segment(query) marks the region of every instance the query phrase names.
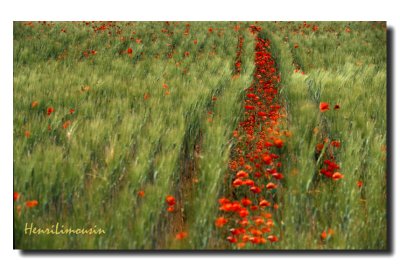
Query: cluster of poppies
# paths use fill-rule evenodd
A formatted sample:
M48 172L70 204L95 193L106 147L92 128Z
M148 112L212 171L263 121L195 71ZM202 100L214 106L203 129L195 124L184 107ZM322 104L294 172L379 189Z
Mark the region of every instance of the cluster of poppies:
M21 200L21 194L18 192L14 192L13 194L13 198L15 205L16 210L18 215L20 215L23 207L24 206L27 208L33 208L37 206L38 205L38 201L36 200L29 200L25 201L24 205L18 204Z
M190 24L188 23L186 24L185 25L185 30L183 34L186 36L189 35L190 29Z
M66 119L63 123L62 125L63 129L67 129L72 123L72 120L68 119L71 118L67 116L65 119ZM50 118L51 116L55 111L54 107L50 106L46 108L46 115ZM39 108L39 102L37 101L33 101L31 104L31 108L34 109ZM25 137L28 138L31 136L31 132L28 130L27 129L24 133ZM75 109L71 108L69 110L69 115L71 115L75 113ZM51 125L49 123L46 130L51 131L52 129ZM68 134L67 135L68 137Z
M95 50L87 50L83 52L83 56L86 58L90 58L88 57L93 56L97 54L97 51Z
M169 194L166 198L166 202L168 206L167 209L168 212L173 212L175 209L176 200L175 197L174 197L170 195Z
M334 181L338 181L345 176L339 172L340 166L336 163L335 159L334 150L340 148L341 142L337 140L330 140L326 135L323 142L316 145L316 153L318 156L323 155L324 161L319 173L323 176ZM320 112L323 113L331 109L328 102L321 102L319 106ZM340 109L339 103L334 106L334 110ZM323 154L322 152L325 147L325 151Z
M25 202L25 207L30 208L36 207L38 205L38 201L36 200L30 200ZM51 116L55 111L54 107L50 106L45 110L47 117L51 118ZM67 129L72 123L72 121L68 119L64 121L62 125L63 129ZM13 194L14 202L18 202L21 198L21 194L18 192L14 192ZM31 108L36 110L40 106L39 101L33 101L31 104ZM31 132L27 129L24 133L24 135L27 139L31 137ZM18 214L20 214L22 207L21 205L16 205L16 209ZM71 108L69 110L69 114L71 115L75 113L75 109ZM51 125L49 124L48 123L47 130L51 131L52 129ZM67 132L67 136L69 135Z
M242 66L241 68L242 61L241 63L241 57L243 45L244 40L243 36L239 35L238 39L238 43L236 56L235 67L235 74L240 74Z
M110 35L111 33L110 28L117 27L115 23L113 22L103 22L98 25L97 22L84 22L88 27L90 24L94 32L104 32L108 30L109 32Z
M165 201L168 207L167 206L167 211L171 213L172 213L175 211L176 201L175 197L171 195L167 195L169 196L166 196ZM187 238L188 236L188 232L184 231L181 231L176 233L175 238L177 240L182 240Z
M319 28L317 24L310 24L305 21L303 22L303 28L310 28L311 28L313 32L315 32L319 30ZM300 26L299 27L300 30L302 27Z
M277 71L276 66L270 52L270 42L258 36L258 32L262 29L258 26L251 26L250 31L255 34L256 42L255 63L256 67L253 84L246 91L244 120L240 123L238 128L233 134L236 140L236 145L232 152L230 164L232 175L229 192L225 197L219 199L219 208L222 214L215 222L216 227L223 228L228 228L227 240L242 249L250 244L260 244L277 242L279 239L276 234L277 228L272 215L279 207L276 195L285 176L280 172L281 165L279 152L284 146L283 136L289 135L281 130L281 119L285 117L280 106L277 84L281 81Z

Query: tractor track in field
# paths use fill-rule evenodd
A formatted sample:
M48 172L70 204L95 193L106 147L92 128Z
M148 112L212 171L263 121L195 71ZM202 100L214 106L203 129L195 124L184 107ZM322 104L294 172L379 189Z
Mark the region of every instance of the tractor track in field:
M261 27L254 25L249 27L256 40L255 55L255 69L253 83L246 91L246 98L244 102L245 112L241 122L233 134L236 144L232 150L229 166L231 178L225 184L225 194L219 200L220 215L215 222L216 227L221 228L221 236L238 248L251 248L255 245L278 242L283 237L283 232L280 226L280 193L284 185L284 177L282 173L281 155L285 153L285 136L288 137L288 131L283 131L282 128L286 122L286 115L278 89L280 78L275 62L270 51L270 40L261 37Z
M166 214L167 219L161 219L159 224L156 228L157 235L163 238L157 238L156 247L161 248L170 247L171 242L173 244L175 239L179 239L179 233L182 238L185 238L187 233L187 218L184 201L191 198L197 182L199 181L197 176L199 163L198 161L201 154L201 148L203 140L202 130L200 130L195 133L195 139L193 144L185 144L181 152L180 159L179 179L174 189L174 195L176 195L176 203L173 212ZM237 52L232 73L233 78L240 76L241 70L244 37L238 33L238 39L236 48ZM214 102L223 93L215 92L216 96L210 97L212 101L207 107L207 115L213 110Z
M198 182L197 176L198 166L198 160L200 156L202 141L202 133L199 131L194 142L194 146L186 146L182 149L179 164L179 178L177 184L174 188L174 193L176 201L174 207L174 211L167 213L165 219L161 219L159 224L157 227L157 236L163 236L163 238L157 238L156 248L160 248L171 247L171 243L175 240L177 234L186 232L187 225L187 217L184 202L192 197L192 192L196 183Z

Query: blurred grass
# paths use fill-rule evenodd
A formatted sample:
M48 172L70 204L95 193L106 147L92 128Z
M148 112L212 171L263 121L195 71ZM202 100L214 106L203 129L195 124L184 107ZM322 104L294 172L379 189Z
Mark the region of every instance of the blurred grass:
M254 39L246 28L250 23L242 22L239 32L234 31L235 22L190 22L189 31L185 36L186 22L121 22L109 24L105 31L92 31L104 23L67 22L27 25L17 21L14 25L14 190L22 194L16 205L23 205L24 200L39 200L38 206L30 209L23 207L20 215L15 211L14 235L15 247L25 249L189 249L230 248L215 230L214 221L217 214L217 199L224 187L223 179L228 165L232 134L242 114L244 89L251 84L254 62ZM299 22L261 22L266 37L272 40L272 48L282 79L280 90L288 115L287 129L291 131L284 163L286 182L283 197L281 226L284 230L284 238L274 247L280 249L386 249L386 77L386 31L382 23L310 22L318 27L317 32ZM315 186L310 185L318 170L314 158L315 146L321 139L321 135L313 132L316 127L327 133L332 140L340 140L342 144L336 155L345 178L336 184L322 182ZM59 223L75 227L89 227L95 225L106 230L106 236L25 236L22 229L27 221L43 226ZM168 194L176 196L183 202L177 211L186 223L182 226L188 233L188 240L174 241L176 214L167 213L165 199ZM232 78L239 34L245 39L242 57L242 75L237 78ZM182 172L185 163L196 160L195 182L183 185ZM322 101L340 105L340 110L319 113L318 104ZM335 229L334 235L323 243L319 238L320 233L329 228ZM195 158L192 150L201 143L200 154ZM45 110L54 106L55 112L48 117ZM95 50L97 54L85 57L83 52ZM365 184L360 191L356 184L360 179ZM69 119L72 124L64 130L63 125ZM128 48L133 48L132 57L125 53ZM38 107L31 108L32 101L39 101ZM144 191L144 197L138 197L138 191ZM25 138L25 131L30 131L30 138Z
M387 249L386 174L386 25L382 23L365 22L359 23L333 22L307 22L308 26L318 25L318 30L314 32L311 27L304 27L303 22L294 22L290 24L280 22L276 24L269 23L267 36L271 37L282 76L282 93L286 100L289 115L288 128L293 135L288 142L288 158L286 162L287 189L284 193L283 218L285 237L280 244L281 249L358 249L372 250ZM341 167L340 172L346 177L337 182L322 179L318 184L313 184L318 178L318 167L314 158L316 144L321 142L324 136L341 142L341 147L335 153L335 158ZM331 110L320 114L318 107L320 102L329 102ZM319 238L320 234L330 228L335 232L323 242ZM361 189L356 184L360 180L364 183ZM335 104L340 106L340 110L332 110Z
M20 191L25 199L36 199L40 202L37 210L23 210L21 216L16 218L16 227L21 228L24 221L33 220L39 225L48 225L52 220L82 227L88 223L107 228L107 238L57 238L38 236L26 238L20 230L16 231L16 246L23 248L59 248L142 249L157 248L158 238L171 239L156 226L171 219L166 211L164 199L167 194L173 194L179 179L180 155L182 146L190 144L193 148L192 136L183 136L199 130L207 111L207 107L216 92L228 92L225 96L234 99L250 81L253 65L250 57L242 78L231 83L235 59L238 33L233 30L235 23L191 23L189 35L184 35L185 23L119 23L102 32L95 32L83 23L57 23L50 26L35 24L34 29L19 23L14 24L14 113L14 167L15 191ZM220 146L211 145L210 155L226 151L226 145L221 142L231 134L226 130L219 138ZM237 105L235 111L228 107L222 108L225 118L235 120L236 111L241 107ZM233 125L220 121L213 124L218 133ZM46 109L51 106L56 110L49 118L45 114ZM64 130L61 125L68 119L72 121L72 125ZM96 50L96 54L84 57L82 52ZM121 53L132 47L133 57ZM30 108L33 101L39 101L39 107ZM136 196L139 190L146 192L143 198ZM31 132L29 139L24 137L25 129ZM247 54L252 55L251 41ZM163 33L161 29L166 29L174 34ZM218 160L221 165L226 164L225 160ZM69 115L70 107L76 111ZM215 28L213 32L207 31L211 27ZM46 130L50 123L52 131ZM60 54L65 55L65 59L60 59ZM135 39L142 39L138 45ZM229 92L237 93L230 97ZM167 57L173 51L173 57Z

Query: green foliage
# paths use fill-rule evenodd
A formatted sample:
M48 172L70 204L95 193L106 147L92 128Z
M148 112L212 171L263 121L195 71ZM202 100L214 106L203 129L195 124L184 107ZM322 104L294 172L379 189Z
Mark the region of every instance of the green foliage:
M254 67L254 38L247 28L251 23L242 22L239 32L234 30L235 22L191 22L189 27L183 22L149 22L87 23L81 22L33 23L33 27L23 22L15 22L14 28L14 189L22 195L15 203L14 241L17 249L191 249L230 248L213 224L218 212L218 198L225 185L224 181L228 166L233 133L243 113L244 89L251 84ZM299 22L262 22L262 35L271 40L271 48L281 75L280 91L283 105L288 115L287 129L293 134L287 141L284 169L285 181L280 226L284 233L276 249L386 249L386 31L381 23L316 22L307 24L319 26L315 31ZM322 135L341 142L341 147L335 154L345 178L335 183L321 178L318 172L319 162L315 160L315 146L323 139ZM102 227L107 232L104 236L75 236L23 235L24 224L32 222L42 227L57 223L73 227ZM233 78L239 34L243 36L242 71L239 77ZM168 213L165 199L166 195L174 195L178 202L176 213ZM178 229L188 231L188 238L179 242L174 239ZM322 231L331 228L336 232L323 242L319 238ZM320 114L319 102L328 102L332 109ZM38 200L38 207L25 208L24 201ZM49 117L46 110L54 107L54 111ZM357 180L363 180L363 188L357 186ZM340 104L340 110L332 110L335 104ZM185 170L193 163L190 174ZM103 25L107 29L94 31ZM138 196L139 191L145 192L143 197ZM198 154L193 150L200 145Z
M284 194L284 237L280 245L280 249L365 249L370 250L387 249L386 175L386 29L383 23L356 23L306 22L310 25L318 25L318 30L314 32L311 27L304 27L302 22L289 23L266 24L267 34L271 39L282 77L282 91L289 115L288 128L293 135L288 142L288 156L285 173L287 185ZM346 177L336 182L322 178L319 173L320 165L314 158L316 144L322 142L324 136L341 142L341 146L335 153L335 158L341 167L340 171ZM323 242L319 240L319 235L330 228L334 230L334 234ZM330 110L320 114L318 107L321 101L330 103ZM360 180L364 183L360 189L356 183ZM337 110L333 110L336 103L341 107Z

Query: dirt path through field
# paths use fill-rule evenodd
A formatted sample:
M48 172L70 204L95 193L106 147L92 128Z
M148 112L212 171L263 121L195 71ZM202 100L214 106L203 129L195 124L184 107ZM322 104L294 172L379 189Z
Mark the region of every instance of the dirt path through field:
M192 199L191 198L197 182L199 181L197 176L198 166L198 160L201 155L202 135L202 131L198 131L197 135L194 141L194 145L184 147L182 152L180 162L180 175L178 183L175 188L176 202L174 209L169 215L168 222L162 222L162 225L158 225L160 236L166 236L166 238L159 238L156 247L161 248L167 247L174 248L182 248L183 244L182 239L186 239L188 235L187 215L185 214L184 201ZM242 58L244 37L238 32L236 59L232 68L232 78L240 77ZM219 96L212 96L212 101L218 100ZM213 102L211 104L208 113L212 111ZM219 93L220 96L223 93Z

